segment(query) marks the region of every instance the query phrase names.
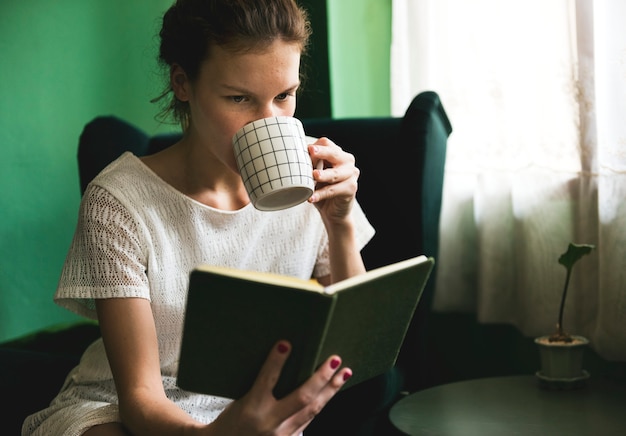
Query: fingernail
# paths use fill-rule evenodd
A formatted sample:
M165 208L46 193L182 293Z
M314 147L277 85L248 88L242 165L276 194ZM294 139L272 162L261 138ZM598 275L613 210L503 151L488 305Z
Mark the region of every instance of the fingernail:
M330 365L332 369L336 369L340 364L340 360L336 358L333 358L330 363Z
M343 380L346 381L352 376L352 372L350 371L346 371L343 376Z
M288 346L284 343L279 343L277 348L279 353L283 354L287 352L288 350Z

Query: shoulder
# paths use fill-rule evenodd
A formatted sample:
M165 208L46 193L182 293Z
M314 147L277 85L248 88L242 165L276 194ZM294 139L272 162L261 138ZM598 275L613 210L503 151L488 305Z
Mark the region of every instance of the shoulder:
M137 156L129 152L125 152L120 156L108 165L92 180L91 184L97 185L105 187L110 184L115 185L118 180L124 180L140 178L145 176L149 171Z
M89 199L93 201L103 197L113 198L121 204L130 209L152 202L157 198L165 198L163 194L171 189L168 185L155 174L136 156L127 151L111 163L96 176L87 187L83 196L83 200Z

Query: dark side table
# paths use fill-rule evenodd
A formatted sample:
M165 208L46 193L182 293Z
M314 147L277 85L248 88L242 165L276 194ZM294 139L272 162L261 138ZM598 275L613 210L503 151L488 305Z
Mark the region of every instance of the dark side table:
M594 436L626 436L626 386L623 382L613 383L607 380L594 380L593 374L584 387L572 390L548 390L540 388L536 376L516 376L485 378L452 383L418 391L402 399L391 408L389 418L396 428L409 435L450 436L532 435L571 436L575 435Z

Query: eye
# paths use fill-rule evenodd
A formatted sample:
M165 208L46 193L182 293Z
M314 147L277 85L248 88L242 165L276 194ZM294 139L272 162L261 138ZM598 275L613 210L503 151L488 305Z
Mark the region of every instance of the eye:
M282 93L276 96L276 100L282 101L287 100L290 96L290 94L288 93Z
M245 96L238 95L236 96L231 96L230 99L235 103L241 103L247 100Z

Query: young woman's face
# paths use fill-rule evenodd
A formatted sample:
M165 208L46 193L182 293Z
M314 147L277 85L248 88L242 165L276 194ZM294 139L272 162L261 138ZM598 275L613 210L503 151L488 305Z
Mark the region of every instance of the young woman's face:
M296 106L296 91L300 83L299 72L301 49L299 45L278 40L261 51L233 53L219 47L213 47L209 58L203 62L198 79L192 83L188 83L188 98L191 114L191 121L189 135L210 147L213 154L232 168L236 168L231 142L235 132L249 122L262 118L274 116L293 116Z

